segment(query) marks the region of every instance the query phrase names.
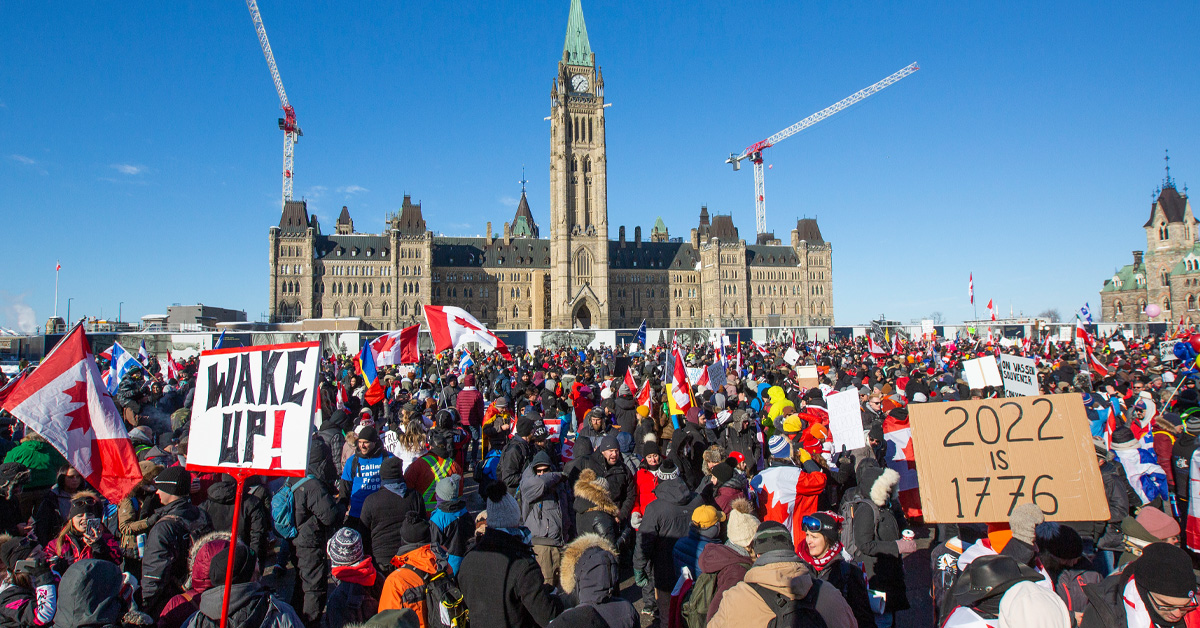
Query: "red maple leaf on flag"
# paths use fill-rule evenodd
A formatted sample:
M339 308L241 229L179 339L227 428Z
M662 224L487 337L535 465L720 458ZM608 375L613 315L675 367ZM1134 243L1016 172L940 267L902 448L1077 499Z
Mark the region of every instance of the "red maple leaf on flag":
M62 392L70 398L72 402L81 404L79 407L65 414L72 419L67 431L70 432L78 429L88 431L91 426L91 422L87 400L87 392L88 386L86 382L82 381L77 381L69 388Z
M483 331L483 329L464 319L455 315L454 322L460 326L475 331Z

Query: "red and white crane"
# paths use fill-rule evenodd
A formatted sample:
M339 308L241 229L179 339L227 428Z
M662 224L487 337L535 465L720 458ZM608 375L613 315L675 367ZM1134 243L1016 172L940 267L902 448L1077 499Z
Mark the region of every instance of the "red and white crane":
M283 170L282 196L284 204L293 199L293 175L294 145L303 134L297 123L295 112L288 99L279 73L261 16L255 0L245 0L251 14L260 44L267 63L284 112L284 117L278 119L278 126L284 133Z
M785 139L878 92L915 72L920 68L915 62L876 83L822 110L817 112L761 141L752 144L739 154L732 152L726 162L732 164L734 170L740 170L740 161L748 159L754 164L756 233L760 235L767 232L766 225L763 156L763 151Z

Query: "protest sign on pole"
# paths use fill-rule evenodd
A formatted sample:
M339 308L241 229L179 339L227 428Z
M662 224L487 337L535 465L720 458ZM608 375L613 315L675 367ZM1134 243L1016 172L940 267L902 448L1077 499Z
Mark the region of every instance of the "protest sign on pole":
M784 354L783 358L785 362L792 366L795 366L801 356L795 348L789 347Z
M1004 522L1018 504L1033 502L1044 512L1048 521L1103 521L1109 518L1108 503L1097 465L1094 446L1080 394L1055 395L930 404L913 404L908 408L924 521L941 523Z
M834 447L834 451L840 451L844 445L847 450L859 449L866 446L861 414L861 408L857 391L847 391L829 394L825 397L829 418L830 433Z
M1003 382L994 356L989 355L963 362L963 373L970 389L982 389L988 386L1001 387Z
M1171 340L1173 341L1168 341L1160 342L1158 346L1160 361L1165 362L1178 360L1174 353L1174 347L1178 341Z
M1001 354L999 368L1004 385L1006 397L1031 396L1037 396L1040 392L1034 359L1005 354Z
M724 362L718 361L707 367L709 382L709 388L714 389L723 386L727 383L727 377Z
M928 340L936 335L934 323L933 319L923 319L921 322L922 335L924 339Z

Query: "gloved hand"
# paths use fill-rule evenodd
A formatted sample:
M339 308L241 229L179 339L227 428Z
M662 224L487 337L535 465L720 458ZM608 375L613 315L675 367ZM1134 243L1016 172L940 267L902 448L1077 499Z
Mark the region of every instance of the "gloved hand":
M1015 507L1009 517L1009 525L1013 538L1033 546L1036 536L1035 527L1045 521L1044 514L1038 506L1032 503L1026 503Z
M639 528L642 517L636 512L632 512L630 519L630 525L635 531Z
M900 538L896 542L899 552L902 556L914 553L917 549L915 540Z
M639 587L643 587L647 585L649 581L647 574L641 570L634 570L634 580L635 584Z

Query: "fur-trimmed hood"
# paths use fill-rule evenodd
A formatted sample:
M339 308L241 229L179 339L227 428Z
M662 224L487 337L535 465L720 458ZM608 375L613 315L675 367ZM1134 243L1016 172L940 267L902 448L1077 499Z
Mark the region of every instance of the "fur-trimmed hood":
M583 534L566 546L563 551L561 567L561 582L564 592L576 594L580 603L600 603L612 595L619 583L617 571L617 555L613 546L607 539L595 534Z
M599 483L596 473L591 469L583 469L574 487L574 493L576 500L575 512L579 513L600 510L614 516L620 511L609 495L606 488Z
M210 565L213 557L220 552L228 548L230 533L218 531L206 534L193 543L189 555L189 581L186 588L202 592L212 587L216 583L223 583L225 574L210 574ZM214 541L222 541L222 543L214 543Z
M875 505L882 507L886 505L900 479L899 473L893 469L867 464L858 469L858 489L861 495L871 500Z

